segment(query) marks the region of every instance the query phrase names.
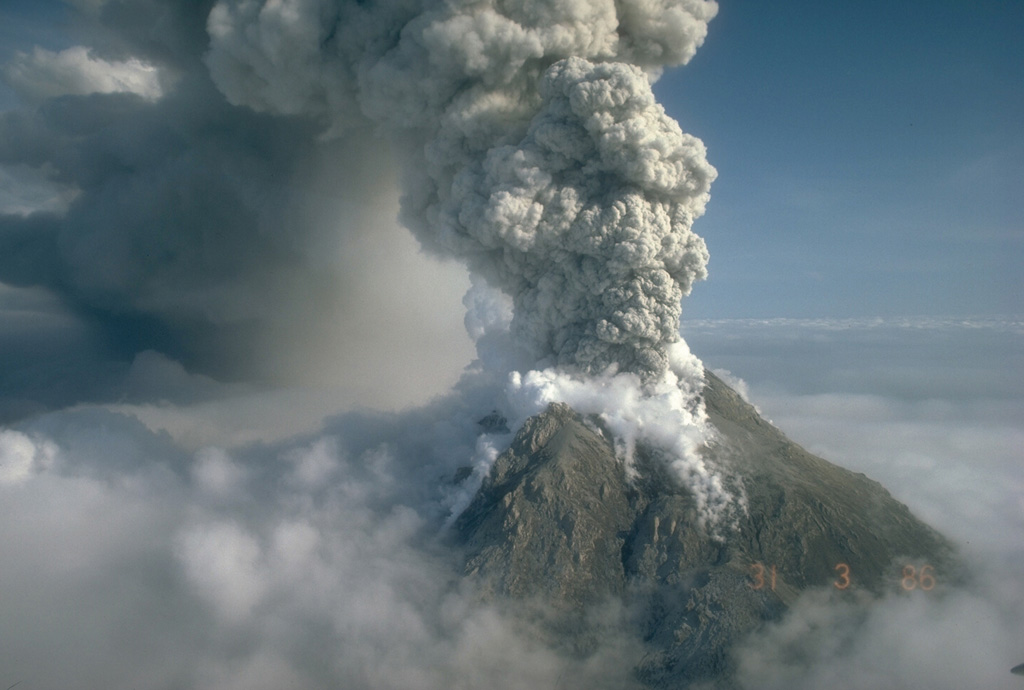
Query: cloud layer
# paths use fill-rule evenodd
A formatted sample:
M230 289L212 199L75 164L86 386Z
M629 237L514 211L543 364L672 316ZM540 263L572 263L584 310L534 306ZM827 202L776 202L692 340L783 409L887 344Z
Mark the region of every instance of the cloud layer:
M97 409L51 413L20 429L0 432L1 547L10 562L0 586L5 601L0 658L6 676L44 687L70 685L177 688L390 688L555 687L561 678L580 678L594 687L627 687L635 648L611 633L593 655L577 659L541 643L527 623L480 601L461 579L438 530L455 467L468 456L477 425L459 396L401 416L365 413L338 418L326 432L275 445L233 449L210 446L191 453L130 417Z
M628 612L606 611L598 622L598 652L580 660L541 643L533 631L500 609L480 604L437 542L458 490L453 477L478 451L480 411L501 408L504 389L483 374L467 377L452 395L404 413L350 413L333 418L318 432L269 444L186 447L169 431L148 429L133 417L138 408L67 410L41 415L0 433L0 547L5 555L0 663L10 678L40 685L187 688L356 687L560 687L626 688L638 650L614 632ZM754 401L796 440L884 483L896 496L957 541L974 574L966 586L935 597L920 591L866 610L814 594L798 602L781 622L757 632L741 647L740 678L746 688L819 687L828 681L865 689L894 683L908 688L1015 687L1008 669L1019 662L1023 550L1018 400L987 396L983 377L971 400L952 394L909 401L882 391L870 395L820 387L813 395L779 391L756 373L748 381ZM734 349L755 356L771 332L718 330ZM811 386L824 372L852 364L822 358L795 387ZM544 386L533 385L507 413L542 403ZM560 391L584 407L591 393L578 381L576 391ZM177 408L181 416L209 416L215 408ZM1005 372L1006 359L989 358L978 365ZM978 340L947 331L946 336L964 346ZM898 378L903 365L894 362L889 372Z

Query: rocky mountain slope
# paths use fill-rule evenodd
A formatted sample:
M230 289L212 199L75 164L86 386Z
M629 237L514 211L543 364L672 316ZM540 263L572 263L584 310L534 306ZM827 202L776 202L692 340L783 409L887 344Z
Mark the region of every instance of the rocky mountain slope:
M791 442L711 372L706 373L705 406L718 437L703 449L705 460L732 476L748 507L716 535L698 523L695 502L660 462L639 450L636 459L636 476L630 478L597 421L582 418L567 406L556 404L527 422L495 464L473 502L456 523L456 533L465 551L465 572L494 600L528 603L541 612L550 635L583 655L593 647L588 612L608 601L624 602L630 612L626 632L638 641L637 685L679 688L701 681L727 686L733 663L729 648L766 621L778 618L795 598L810 588L833 588L838 596L863 597L901 586L906 566L914 567L914 584L930 588L955 577L956 561L951 544L909 512L878 483L828 463Z

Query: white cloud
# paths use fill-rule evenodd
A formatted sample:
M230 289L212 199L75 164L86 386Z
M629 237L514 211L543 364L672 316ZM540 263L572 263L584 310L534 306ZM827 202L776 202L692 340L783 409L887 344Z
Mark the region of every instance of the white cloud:
M3 80L23 98L29 101L38 101L62 95L85 95L93 93L134 93L148 100L157 100L163 95L163 89L158 68L135 58L119 61L108 61L92 55L90 49L84 46L74 46L56 53L36 46L31 54L20 52L0 69Z
M699 452L700 447L714 436L699 396L703 378L703 365L689 350L684 342L680 341L668 347L669 368L660 378L642 383L636 374L610 370L601 375L581 377L556 369L534 370L524 373L512 372L506 391L513 429L518 428L526 418L540 412L552 402L564 402L581 414L598 414L614 436L618 455L632 468L634 451L639 444L660 455L695 497L700 519L713 527L722 524L729 512L741 506L741 498L731 495L724 487L724 474L706 462Z
M1012 608L979 593L963 589L938 598L921 593L889 598L866 611L858 606L830 601L826 595L808 595L799 600L781 623L771 625L749 640L741 653L739 676L742 687L752 690L809 690L813 688L840 687L861 690L895 687L911 690L954 690L971 687L1011 690L1021 685L1008 672L1022 653L1015 640L1018 617L1023 611L1018 600Z
M45 469L53 463L57 453L56 445L44 439L36 440L21 432L0 428L0 484L15 484L28 480L34 472Z
M197 485L203 490L218 495L228 494L239 488L245 478L245 469L234 462L226 452L220 448L208 447L196 452L195 461L191 469L192 476Z
M0 485L0 550L6 558L0 596L6 603L1 625L0 669L44 687L164 687L263 690L285 686L308 688L514 688L553 687L559 678L578 677L590 687L623 687L629 672L625 648L613 638L587 661L566 660L497 610L484 606L460 581L448 560L434 550L436 524L425 519L439 502L439 478L466 456L444 438L451 405L403 414L356 417L334 424L344 437L316 436L267 447L183 453L140 425L111 413L62 411L37 419L31 431L8 431L5 437L18 448L44 433L67 450L67 462L40 468L18 484ZM442 473L431 454L448 460Z
M216 522L187 529L179 538L178 554L189 580L198 590L201 596L211 604L220 616L232 623L243 622L267 592L268 584L263 574L262 554L258 542L240 526L229 522Z

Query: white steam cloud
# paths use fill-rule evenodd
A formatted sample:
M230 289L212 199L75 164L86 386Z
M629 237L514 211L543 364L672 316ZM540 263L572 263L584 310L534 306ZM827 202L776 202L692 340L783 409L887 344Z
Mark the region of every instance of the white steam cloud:
M735 498L723 486L721 475L700 454L701 447L715 439L700 396L703 379L703 366L681 340L668 349L670 368L658 380L642 385L637 375L628 372L590 377L573 377L558 369L533 370L522 375L517 372L511 374L506 393L516 418L524 420L554 402L564 402L581 414L597 416L614 435L617 453L631 472L638 443L642 443L646 451L658 454L674 471L691 493L697 505L699 521L705 526L720 526Z
M720 468L712 467L701 454L701 447L715 439L700 395L704 380L702 364L681 340L668 347L669 369L657 379L642 383L639 375L631 372L612 372L586 376L558 367L509 372L505 381L496 381L494 372L480 371L474 376L491 383L481 388L490 391L489 402L508 425L503 433L491 432L477 436L471 463L472 472L446 500L450 508L448 525L467 507L497 458L507 447L512 435L529 417L541 413L552 403L566 403L579 414L596 417L613 436L617 455L629 473L635 473L634 457L639 445L666 463L692 495L698 508L698 519L703 526L714 530L723 525L731 509L743 506L723 485ZM495 345L487 339L488 332L482 329L478 343L486 351ZM463 379L463 385L474 379L471 373ZM499 354L491 361L502 361Z

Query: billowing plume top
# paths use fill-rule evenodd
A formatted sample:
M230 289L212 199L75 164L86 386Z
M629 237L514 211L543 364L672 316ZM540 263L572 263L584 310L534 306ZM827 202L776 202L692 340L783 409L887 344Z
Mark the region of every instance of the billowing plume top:
M520 143L492 148L481 160L456 174L449 196L439 203L441 239L454 251L469 257L470 265L514 296L513 334L539 357L554 356L557 364L573 364L587 371L601 371L614 364L636 372L663 372L667 364L665 347L678 337L680 301L694 280L703 278L708 257L704 242L689 229L694 218L702 213L715 172L705 161L703 144L681 131L654 101L646 78L637 68L619 63L593 64L575 57L554 64L539 82L542 104Z
M693 220L703 213L714 174L700 140L685 134L654 100L650 84L663 67L687 62L702 42L718 6L708 0L606 0L345 2L341 0L221 0L207 23L212 40L207 63L217 85L233 102L272 112L311 115L335 133L370 120L402 149L408 161L403 217L426 248L465 260L473 270L514 297L513 335L540 363L566 365L588 373L615 367L655 378L668 367L666 348L678 339L681 297L705 274L707 254L703 241L690 230Z
M362 2L354 0L220 0L209 15L208 28L212 41L206 61L221 90L236 103L278 112L315 114L340 126L359 113L416 128L436 124L443 113L461 109L486 92L506 94L499 109L517 109L516 97L533 92L537 78L552 62L575 56L597 61L618 61L636 65L652 73L689 61L705 38L708 21L718 12L716 3L709 0L398 0Z

